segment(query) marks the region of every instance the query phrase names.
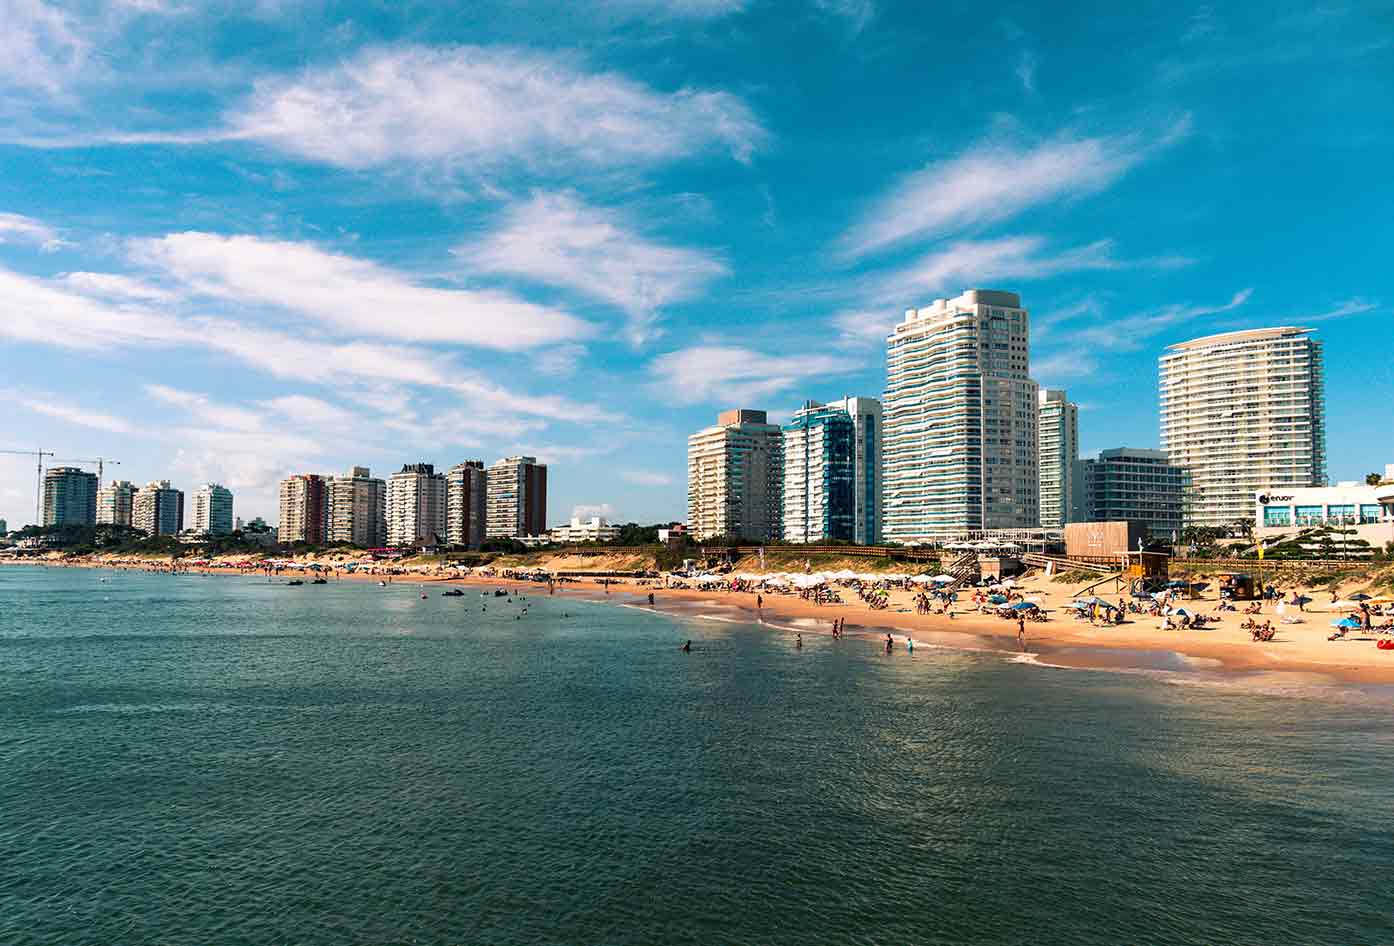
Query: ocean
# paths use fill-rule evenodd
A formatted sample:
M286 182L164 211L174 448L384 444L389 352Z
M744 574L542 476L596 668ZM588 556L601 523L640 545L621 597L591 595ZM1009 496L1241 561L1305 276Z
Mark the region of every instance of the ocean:
M1394 711L1359 690L1295 689L1279 695L1178 674L1055 669L996 654L926 647L883 657L874 641L807 636L801 650L786 633L695 613L661 614L563 595L440 597L441 587L344 582L290 588L258 578L0 567L0 944L199 944L635 944L1394 944Z

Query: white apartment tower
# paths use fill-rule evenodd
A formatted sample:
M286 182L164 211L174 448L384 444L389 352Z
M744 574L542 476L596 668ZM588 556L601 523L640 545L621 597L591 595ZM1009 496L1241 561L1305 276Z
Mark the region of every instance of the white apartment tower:
M883 415L882 405L879 399L849 396L828 403L827 407L845 411L852 420L854 431L854 504L855 510L854 541L858 544L878 544L881 540L881 494Z
M431 463L406 464L401 471L392 475L388 481L386 502L387 540L389 545L401 547L419 545L433 541L433 536L443 542L446 538L446 475L436 473Z
M478 549L486 537L487 529L487 488L488 474L480 460L470 460L455 465L446 473L447 511L446 537L450 546Z
M152 481L135 492L132 503L132 525L150 536L167 535L176 535L183 529L184 513L184 492L173 487L168 480Z
M782 538L782 502L783 480L782 435L779 426L767 423L766 411L737 409L720 412L716 426L706 428L688 437L688 530L698 540L726 536L761 542Z
M113 481L98 489L96 505L96 523L101 524L108 524L124 526L131 526L133 503L136 488L130 481Z
M1078 462L1078 405L1069 401L1064 390L1039 390L1038 454L1040 527L1049 529L1060 528L1072 520L1073 507L1078 503L1076 478Z
M906 544L933 541L971 531L1038 527L1038 386L1029 376L1029 319L1016 293L978 289L910 311L888 339L887 387L884 405L882 532L885 541Z
M1304 328L1278 327L1213 335L1170 346L1160 359L1161 441L1171 463L1184 469L1183 520L1185 525L1224 527L1252 518L1254 494L1326 485L1323 377L1321 346Z
M209 483L196 490L193 495L193 514L192 529L196 532L212 536L229 535L233 530L233 493L221 484Z
M328 484L328 516L327 541L333 543L347 543L363 548L380 548L387 545L386 505L387 485L383 479L372 477L370 467L354 466L345 475L330 477Z
M512 538L541 535L547 532L546 517L547 495L547 466L538 463L534 456L516 456L501 459L488 468L486 480L487 537Z
M296 474L281 480L279 490L279 523L278 540L284 544L303 543L316 546L325 544L327 540L328 502L328 485L325 477L319 474Z

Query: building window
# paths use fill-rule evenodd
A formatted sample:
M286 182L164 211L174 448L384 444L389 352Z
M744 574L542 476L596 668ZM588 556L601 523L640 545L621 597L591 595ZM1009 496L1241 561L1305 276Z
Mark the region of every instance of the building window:
M1362 522L1375 522L1379 521L1380 515L1380 508L1379 504L1361 504L1360 509L1360 518Z
M1355 506L1352 504L1332 504L1327 507L1327 518L1331 520L1348 521L1353 520L1355 515Z
M1320 505L1300 505L1295 507L1296 524L1301 525L1307 525L1318 524L1322 521L1323 515L1323 507Z
M1292 508L1288 506L1266 506L1264 510L1263 526L1267 527L1290 526L1292 522Z

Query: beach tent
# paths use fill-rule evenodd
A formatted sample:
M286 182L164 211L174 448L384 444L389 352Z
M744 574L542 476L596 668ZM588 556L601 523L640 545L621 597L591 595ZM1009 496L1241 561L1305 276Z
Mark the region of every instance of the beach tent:
M912 577L910 580L917 584L929 584L935 580L929 576L921 574Z
M953 576L946 574L940 574L932 578L932 582L943 584L951 583L956 580Z

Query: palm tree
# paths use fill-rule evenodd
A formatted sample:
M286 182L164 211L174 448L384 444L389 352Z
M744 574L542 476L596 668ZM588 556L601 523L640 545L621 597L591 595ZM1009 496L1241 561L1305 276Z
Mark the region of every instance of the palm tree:
M1365 478L1366 485L1375 486L1380 485L1383 480L1382 474L1374 472L1370 472Z

